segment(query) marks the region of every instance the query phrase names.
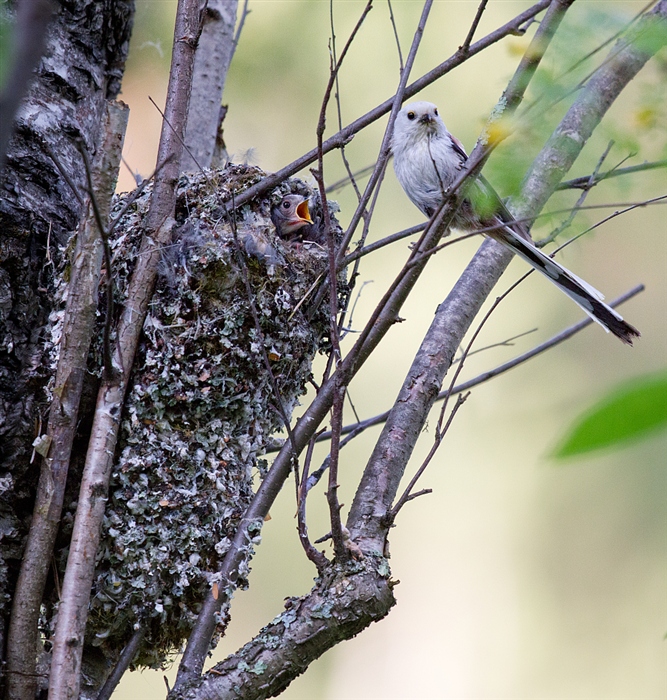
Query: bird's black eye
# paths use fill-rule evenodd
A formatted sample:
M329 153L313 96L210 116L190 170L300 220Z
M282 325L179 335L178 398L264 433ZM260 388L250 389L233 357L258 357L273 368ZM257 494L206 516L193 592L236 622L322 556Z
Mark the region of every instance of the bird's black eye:
M282 204L282 205L284 209L288 209L290 208L290 204L289 201L284 201Z
M436 107L434 110L434 113L437 117L438 115L438 110Z
M407 113L407 116L409 120L414 120L416 116L415 112L411 111Z

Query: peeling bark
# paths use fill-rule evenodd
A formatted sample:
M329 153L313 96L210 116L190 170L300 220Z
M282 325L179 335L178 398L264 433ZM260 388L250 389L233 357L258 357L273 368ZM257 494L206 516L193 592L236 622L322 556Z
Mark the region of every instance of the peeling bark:
M291 598L285 602L286 611L261 630L257 636L240 650L212 668L203 679L172 693L169 700L230 700L234 698L258 700L278 695L322 653L340 642L353 637L372 623L385 617L396 602L392 590L395 584L389 578L389 567L383 557L367 557L359 562L351 562L344 566L332 565L307 596Z
M6 616L16 562L20 558L32 508L32 498L37 480L37 462L31 464L32 442L41 423L45 423L47 406L43 388L50 372L44 361L43 330L53 306L52 272L59 264L71 232L77 228L82 206L59 170L58 164L69 176L77 188L83 189L85 173L76 143L79 138L93 157L107 100L117 95L127 53L134 6L132 0L112 3L74 2L60 4L49 28L45 53L17 117L15 132L9 144L5 168L0 175L0 407L0 597L0 615Z

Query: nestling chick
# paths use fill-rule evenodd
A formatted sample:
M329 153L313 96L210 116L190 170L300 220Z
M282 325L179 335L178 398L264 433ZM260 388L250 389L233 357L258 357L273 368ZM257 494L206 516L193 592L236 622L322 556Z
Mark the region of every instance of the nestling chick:
M309 241L321 244L325 244L325 237L323 233L320 219L314 222L311 217L307 198L297 194L290 194L283 197L280 203L271 209L271 219L276 228L277 235L281 238L288 241Z

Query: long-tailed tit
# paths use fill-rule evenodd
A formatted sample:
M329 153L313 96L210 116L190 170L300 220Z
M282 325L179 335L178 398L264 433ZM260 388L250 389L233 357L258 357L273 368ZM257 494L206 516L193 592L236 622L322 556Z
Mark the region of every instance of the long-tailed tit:
M443 202L447 189L458 176L467 156L460 142L449 133L434 104L422 101L408 104L399 112L395 124L392 145L395 172L399 181L409 198L426 216L431 217ZM472 185L486 204L491 202L491 214L478 215L468 198L462 202L453 221L454 226L470 232L496 225L496 229L484 233L504 245L517 254L556 285L607 331L612 333L630 346L640 332L625 321L618 313L603 302L601 293L539 250L532 242L525 226L513 218L491 186L483 177L479 176Z

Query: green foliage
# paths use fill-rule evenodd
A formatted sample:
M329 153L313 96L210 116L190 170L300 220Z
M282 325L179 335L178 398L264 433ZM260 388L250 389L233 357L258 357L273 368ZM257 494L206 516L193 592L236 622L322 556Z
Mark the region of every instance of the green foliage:
M531 82L526 98L509 125L511 136L502 142L494 152L484 172L503 198L518 196L526 172L537 154L549 138L576 96L580 88L613 51L619 37L629 39L639 46L653 49L667 41L667 37L651 25L639 34L626 14L588 5L578 5L571 9ZM625 166L660 158L659 152L667 153L667 96L664 89L664 80L667 75L667 57L658 55L635 82L632 102L610 112L578 158L572 176L592 173L611 140L615 143L601 170L605 171L621 163ZM557 214L551 217L541 217L536 221L533 236L538 239L546 236L566 218L566 214ZM548 211L564 210L572 206L582 192L578 191L556 192L551 199ZM607 194L612 187L628 196L633 196L629 190L636 186L634 178L622 177L608 181L603 187ZM592 223L591 216L581 211L566 231L568 235L577 235Z
M667 371L659 374L641 378L617 388L603 398L578 418L553 454L559 459L609 447L615 447L627 442L642 438L649 433L667 427Z

